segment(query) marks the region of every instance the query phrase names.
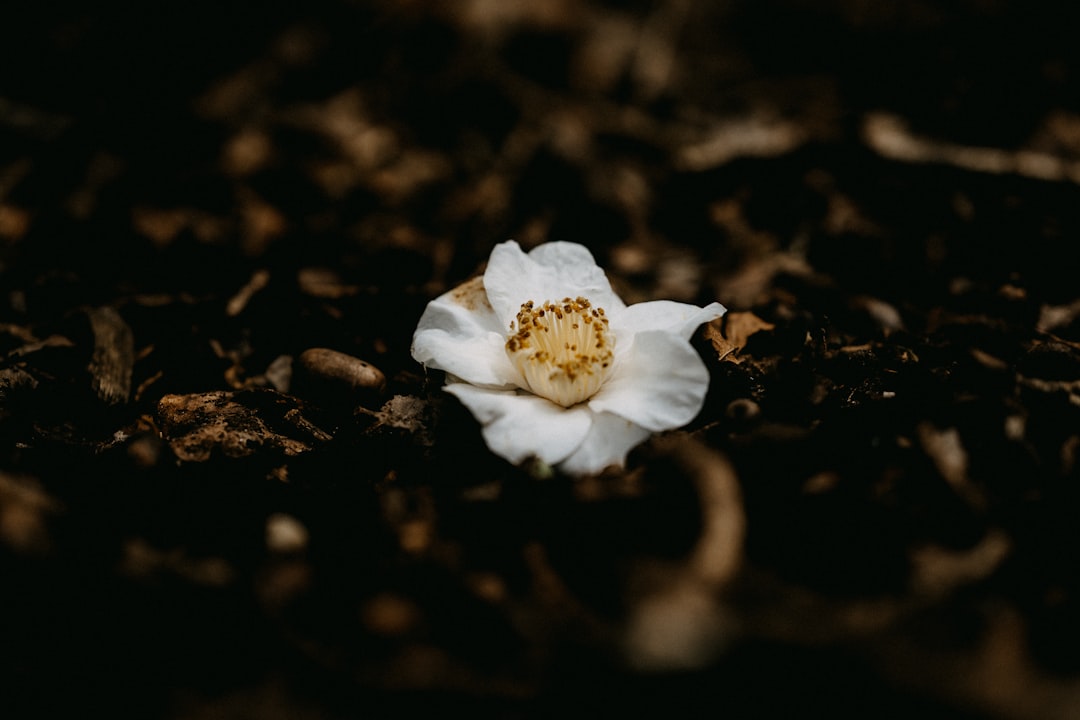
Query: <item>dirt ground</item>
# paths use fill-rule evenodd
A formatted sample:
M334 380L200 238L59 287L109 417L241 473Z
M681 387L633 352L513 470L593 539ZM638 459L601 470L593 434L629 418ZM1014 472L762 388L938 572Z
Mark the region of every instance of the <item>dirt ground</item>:
M369 0L266 3L194 1L132 11L122 3L50 3L0 11L0 709L5 719L81 715L162 719L410 717L458 711L493 718L658 716L1078 719L1080 714L1080 300L1075 246L1080 228L1080 16L1051 2L810 0L462 2ZM426 302L477 273L495 244L513 237L526 247L557 238L587 245L625 300L722 301L731 312L693 337L712 377L704 409L687 428L655 437L631 453L626 469L575 480L535 463L515 468L487 451L475 421L408 352Z

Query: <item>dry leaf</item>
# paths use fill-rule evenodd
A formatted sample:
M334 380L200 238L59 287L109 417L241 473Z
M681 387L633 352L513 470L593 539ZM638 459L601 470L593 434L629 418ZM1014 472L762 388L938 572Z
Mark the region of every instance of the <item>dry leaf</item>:
M719 359L737 363L742 361L737 356L738 351L745 347L750 337L760 331L772 331L776 325L767 322L750 312L729 312L724 317L709 323L705 326L704 333L705 338L711 342L718 355Z

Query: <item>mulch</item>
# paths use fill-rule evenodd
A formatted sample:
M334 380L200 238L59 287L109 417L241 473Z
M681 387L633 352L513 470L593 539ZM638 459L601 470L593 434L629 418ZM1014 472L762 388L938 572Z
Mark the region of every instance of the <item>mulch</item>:
M912 3L881 8L858 2L412 2L327 0L313 4L192 3L131 13L116 3L30 9L0 26L0 688L4 717L52 717L98 709L116 718L287 718L407 717L458 711L493 717L657 715L1074 718L1080 703L1080 292L1073 244L1080 233L1080 59L1070 18L1051 3ZM656 436L632 452L626 468L576 480L535 462L514 468L486 450L476 422L408 352L425 303L478 273L493 245L512 237L528 248L551 238L586 244L627 302L664 298L730 308L693 337L712 377L704 409L686 429Z

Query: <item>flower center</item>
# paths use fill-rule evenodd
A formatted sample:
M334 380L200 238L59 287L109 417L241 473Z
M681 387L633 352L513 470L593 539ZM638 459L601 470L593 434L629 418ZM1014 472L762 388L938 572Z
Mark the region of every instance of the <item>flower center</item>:
M538 308L532 300L522 304L505 346L508 356L521 373L532 392L564 407L569 407L587 399L598 391L612 370L615 339L608 327L609 323L602 308L593 308L587 299L580 297L573 300L568 297L557 303L546 301Z

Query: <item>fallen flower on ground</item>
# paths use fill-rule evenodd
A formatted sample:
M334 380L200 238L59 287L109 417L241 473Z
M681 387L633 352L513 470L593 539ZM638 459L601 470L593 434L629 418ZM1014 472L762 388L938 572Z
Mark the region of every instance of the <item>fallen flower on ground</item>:
M717 302L704 307L663 300L626 305L613 291L606 276L586 247L570 242L548 242L525 254L514 240L493 248L485 273L430 301L413 336L412 355L422 365L447 372L445 390L456 396L481 423L484 440L493 452L516 465L532 456L570 475L587 475L624 462L629 451L653 433L678 428L691 421L701 409L708 386L709 372L689 341L697 326L722 316L726 309Z

